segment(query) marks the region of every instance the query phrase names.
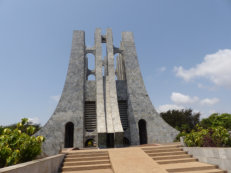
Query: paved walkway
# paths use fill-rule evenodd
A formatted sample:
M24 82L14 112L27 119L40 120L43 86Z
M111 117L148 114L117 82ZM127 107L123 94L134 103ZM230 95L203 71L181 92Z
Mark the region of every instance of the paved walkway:
M109 154L112 166L113 169L115 173L162 173L166 173L165 169L163 168L153 160L152 159L151 157L148 157L146 153L139 148L137 147L132 147L128 148L114 149L109 150Z

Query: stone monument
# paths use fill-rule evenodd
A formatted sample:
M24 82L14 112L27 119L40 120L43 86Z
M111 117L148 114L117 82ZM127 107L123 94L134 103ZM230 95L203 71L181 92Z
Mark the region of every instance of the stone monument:
M46 124L36 135L43 135L46 139L43 145L43 151L45 155L50 155L57 154L63 148L72 148L97 147L101 148L118 147L143 144L172 142L178 132L164 121L156 111L152 104L145 88L138 62L134 40L132 32L122 32L122 40L119 48L113 45L112 30L107 28L106 35L101 35L101 29L96 29L94 37L95 41L94 47L86 48L85 41L85 32L77 30L73 32L72 46L69 65L65 83L60 100L53 114ZM95 58L95 69L88 69L88 54L93 54ZM106 57L102 58L102 44L106 44ZM96 80L88 80L89 75L94 75Z

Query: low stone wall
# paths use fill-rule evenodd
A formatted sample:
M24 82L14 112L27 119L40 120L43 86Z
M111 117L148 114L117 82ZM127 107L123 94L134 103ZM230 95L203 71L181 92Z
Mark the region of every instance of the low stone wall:
M19 164L12 166L7 167L0 169L0 173L57 173L60 165L62 162L64 158L65 154L59 154L49 157L48 157L41 159L35 160L28 162Z
M188 152L189 154L193 155L193 157L198 159L199 161L211 164L217 165L222 169L228 171L228 173L231 173L231 148L224 148L206 147L183 147L183 150Z

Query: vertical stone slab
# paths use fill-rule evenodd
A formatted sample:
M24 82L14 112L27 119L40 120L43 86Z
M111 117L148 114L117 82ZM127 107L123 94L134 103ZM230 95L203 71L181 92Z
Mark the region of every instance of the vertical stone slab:
M34 135L43 135L46 139L42 147L44 155L53 155L59 153L64 146L65 132L65 127L66 123L71 122L74 124L74 141L73 147L83 147L83 132L84 126L83 128L84 102L84 90L85 72L84 68L85 62L85 35L84 31L74 31L73 34L72 46L71 53L68 70L64 87L61 97L55 111L51 117L42 129Z
M135 45L132 32L122 32L122 38L121 47L123 51L122 54L124 61L125 65L126 79L127 83L128 99L129 121L129 125L131 134L131 144L135 145L139 143L139 135L138 124L139 120L144 119L146 122L147 127L147 131L148 143L154 143L161 142L159 143L168 142L172 142L177 134L178 132L173 128L166 123L159 115L154 108L146 91L143 80L140 70L138 61L136 51Z
M104 89L103 84L102 67L103 63L102 58L102 54L101 39L102 41L101 34L101 29L97 28L95 32L95 66L96 84L96 105L97 123L98 142L98 146L103 147L105 147L106 143L106 121L105 117L104 98Z
M113 123L112 112L110 98L110 87L109 80L108 76L105 76L106 80L105 81L106 89L105 87L106 92L105 90L106 94L105 92L106 97L105 98L106 114L106 121L107 133L114 133L114 125Z
M95 65L96 83L96 101L97 119L97 132L100 133L104 133L106 132L106 128L104 104L104 96L103 85L102 66L102 56L101 37L101 29L96 29L95 34Z
M124 71L124 66L123 59L120 53L117 57L116 62L116 66L117 64L116 68L117 80L126 80L125 72Z
M116 84L115 77L114 58L113 40L112 35L112 31L111 29L107 29L106 36L106 43L107 47L106 48L107 52L108 64L108 72L107 81L106 79L107 84L105 85L109 85L109 92L105 93L110 95L108 96L106 96L108 104L107 105L106 109L110 109L111 111L109 116L111 116L113 124L115 136L115 145L117 146L122 144L122 141L121 136L124 136L122 135L123 134L119 135L115 133L123 133L123 130L121 122L120 117L118 106L117 95Z
M113 44L112 35L112 31L111 29L107 29L106 37L107 41L107 48L108 66L108 79L110 91L110 103L112 112L112 116L114 127L114 131L117 132L123 132L122 124L121 124L119 112L118 106L117 95L116 85L115 76L114 59Z

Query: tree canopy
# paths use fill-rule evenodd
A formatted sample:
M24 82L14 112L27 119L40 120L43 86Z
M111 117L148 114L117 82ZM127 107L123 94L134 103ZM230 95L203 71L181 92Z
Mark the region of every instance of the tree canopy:
M231 114L225 113L221 114L215 113L211 115L207 118L202 119L200 123L200 126L204 128L216 127L221 126L227 129L227 130L231 130Z
M183 109L181 110L168 110L170 111L160 113L161 117L170 125L178 130L182 132L182 131L189 132L195 127L195 125L199 123L200 119L200 113L193 113L192 109Z

